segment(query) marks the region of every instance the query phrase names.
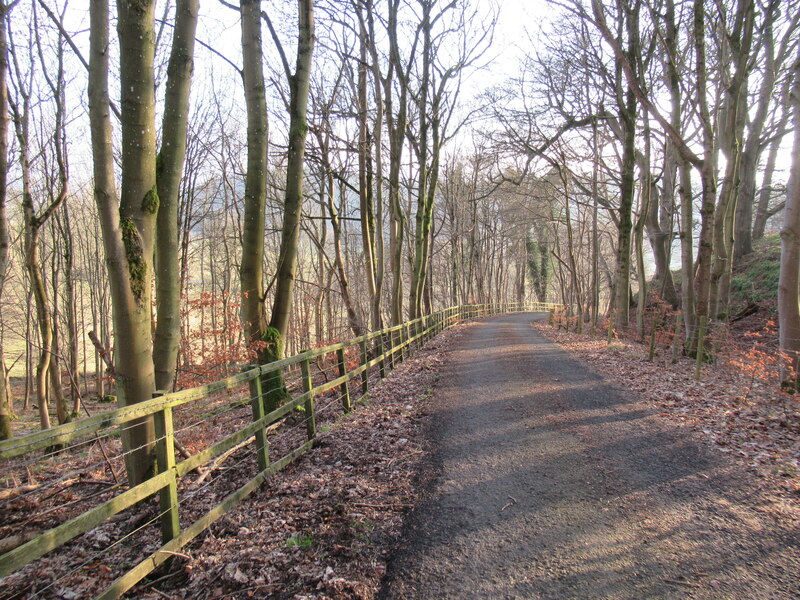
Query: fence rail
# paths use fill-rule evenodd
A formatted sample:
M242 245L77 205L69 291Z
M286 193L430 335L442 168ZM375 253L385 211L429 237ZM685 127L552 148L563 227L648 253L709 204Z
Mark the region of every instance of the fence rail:
M254 491L269 477L312 449L317 433L317 418L322 409L315 407L315 400L329 392L340 393L335 403L330 403L323 409L350 412L352 405L365 400L369 394L370 374L380 379L418 347L448 327L473 318L513 312L555 310L559 305L541 303L456 306L401 324L322 348L307 351L279 361L250 368L240 374L210 384L173 393L157 393L151 400L17 438L0 442L0 465L12 465L29 455L57 447L75 450L118 435L119 430L135 426L147 418L153 418L155 429L155 475L147 481L120 491L100 504L48 529L35 537L0 556L0 580L76 538L96 528L112 517L156 495L160 498L158 516L149 522L160 521L162 546L117 578L96 598L118 598ZM186 475L243 446L250 446L256 458L257 473L217 505L182 529L180 525L180 484ZM249 404L252 412L251 422L201 450L177 460L175 409L200 405L205 398L223 397L222 404L214 408L215 415ZM306 435L275 461L270 455L270 429L294 411L301 411ZM271 391L263 389L264 375L300 375L296 381L287 383L295 393L289 401L267 413L266 395ZM238 396L243 386L247 386L247 402ZM334 378L330 378L319 364L328 365ZM324 376L315 377L312 365ZM355 379L359 384L356 390L350 385Z

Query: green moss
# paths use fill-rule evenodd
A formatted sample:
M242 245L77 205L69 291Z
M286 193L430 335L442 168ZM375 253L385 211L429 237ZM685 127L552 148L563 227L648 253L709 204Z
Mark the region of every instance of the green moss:
M314 543L313 538L307 535L296 534L286 539L286 548L295 548L308 549L312 547Z
M141 208L145 213L153 215L157 213L160 203L159 197L155 186L148 191L145 195L143 199Z
M277 370L262 375L262 389L265 395L268 412L276 409L281 405L291 399L291 396L286 388L281 370ZM264 346L259 355L259 363L266 364L279 360L283 357L284 345L284 338L275 327L267 327L262 339Z
M731 296L733 304L737 307L776 298L779 280L780 266L780 239L778 235L770 235L757 242L753 253L745 257L740 264L735 266L734 274L731 280Z
M262 342L266 344L264 351L269 362L280 360L283 356L284 344L284 340L278 329L273 327L267 327L265 332L262 338Z
M132 219L123 216L120 221L121 232L128 264L131 290L137 303L141 304L145 295L145 284L147 273L147 264L144 258L143 248L140 235Z

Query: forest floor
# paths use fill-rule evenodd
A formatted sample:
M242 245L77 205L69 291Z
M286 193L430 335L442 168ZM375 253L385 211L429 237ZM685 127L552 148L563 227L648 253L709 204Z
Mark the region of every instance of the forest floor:
M370 390L370 401L336 423L321 426L317 448L269 480L250 499L222 518L171 562L129 592L135 598L221 598L338 599L478 597L503 598L619 597L714 598L789 598L798 596L800 500L797 462L800 446L798 408L759 384L743 394L741 377L725 369L707 366L700 383L694 382L689 359L672 366L667 355L648 363L642 345L601 340L554 330L526 313L459 325L438 336ZM73 584L53 586L45 597L77 598L82 585L96 588L137 551L134 547L78 573ZM25 597L24 584L0 583L0 598ZM22 579L46 581L51 560Z
M693 370L647 362L641 349L616 343L610 352L584 337L560 334L532 322L529 314L495 318L469 330L445 364L436 390L430 439L434 440L417 507L409 515L399 552L391 559L381 598L795 598L800 596L800 509L792 477L778 478L770 471L792 466L790 457L773 460L751 452L750 444L758 444L766 454L781 453L797 441L797 421L781 423L739 435L733 420L722 418L732 401L722 375L706 373L700 386L689 382ZM739 399L739 425L748 430L747 401ZM792 430L785 437L774 433L783 429ZM561 341L569 352L548 338Z
M442 363L466 332L479 324L461 324L440 334L402 363L388 377L371 388L368 401L330 427L321 427L316 448L270 479L245 502L230 512L187 548L167 572L158 573L132 590L131 598L204 598L349 599L373 599L385 574L387 559L399 542L404 515L415 503L415 477L428 453L426 430L432 411L432 391L440 375Z

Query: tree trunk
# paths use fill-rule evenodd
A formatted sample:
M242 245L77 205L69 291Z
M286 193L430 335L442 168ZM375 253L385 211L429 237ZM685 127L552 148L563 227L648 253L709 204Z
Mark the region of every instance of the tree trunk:
M157 169L157 185L160 204L157 217L156 270L157 305L157 323L154 337L153 360L155 367L155 385L158 390L169 391L173 389L180 339L180 301L181 297L179 253L178 215L180 182L186 154L186 143L189 112L189 96L193 66L194 43L198 14L198 0L178 0L176 8L176 22L168 69L162 129L162 142Z
M376 210L375 215L376 225L374 233L375 261L376 266L375 277L376 284L372 310L372 326L373 330L383 329L382 298L385 266L384 259L384 238L383 231L384 227L383 180L383 137L382 132L384 117L384 106L380 67L375 41L373 0L366 0L365 4L370 56L372 60L373 86L375 101L375 113L372 138L374 143L375 201Z
M793 129L794 133L784 221L781 233L781 257L778 296L780 345L782 350L788 354L794 371L793 376L796 382L800 364L800 143L800 55L793 68L793 81L791 100L793 112Z
M52 317L39 261L39 229L35 224L35 219L30 192L24 194L23 206L26 217L25 254L25 267L27 271L33 292L40 338L39 358L36 367L36 397L40 420L41 429L50 429L48 382L53 334Z
M775 213L770 210L770 202L772 195L772 180L775 170L779 151L784 135L778 135L770 144L762 178L762 183L760 191L753 225L752 238L755 242L763 237L768 219ZM791 113L790 92L791 79L787 78L781 94L782 114L776 125L777 131L784 131Z
M755 16L754 0L740 0L737 6L733 31L729 35L734 72L725 90L722 111L723 124L720 129L720 148L726 159L726 170L715 212L716 216L714 227L714 257L711 272L709 314L714 319L726 320L728 308L728 296L732 266L736 202L739 196L740 165L747 108L748 75Z
M364 254L365 274L368 291L372 326L374 330L380 329L380 303L375 301L378 291L377 275L376 228L374 190L374 179L372 153L373 145L368 120L368 53L369 45L367 25L363 15L361 2L356 2L355 7L358 15L359 27L359 45L360 59L358 65L357 87L358 109L358 166L360 217L362 244ZM370 10L372 6L365 6L364 10Z
M697 266L695 276L696 306L696 315L698 323L708 316L711 281L711 264L713 248L714 218L716 195L716 167L713 126L708 105L707 90L707 73L705 45L705 7L702 0L694 0L693 11L693 31L697 76L697 96L702 133L703 157L700 167L702 189L701 194L701 225ZM690 345L693 350L698 347L698 338L696 330Z
M243 62L243 78L247 116L247 171L245 177L244 202L244 219L242 235L242 255L240 269L241 309L248 342L251 348L266 341L265 337L267 325L263 297L263 270L267 156L268 126L262 60L262 46L260 0L241 0L241 23ZM258 348L259 362L267 362L268 356L264 349Z
M341 222L339 218L339 211L335 205L335 192L332 175L327 175L326 201L334 239L334 250L335 262L340 288L350 327L355 337L364 336L365 330L356 312L350 292L350 287L342 254L341 233ZM345 188L342 184L340 195L342 199L340 206L344 206Z
M403 245L405 229L405 220L401 204L400 183L400 174L407 121L407 99L408 87L399 52L399 42L397 33L399 0L389 0L388 32L390 48L389 70L383 82L387 126L389 137L389 183L390 229L390 257L392 274L391 319L393 326L403 322L402 307L403 285ZM399 89L397 115L393 114L394 95L393 82L396 75Z
M763 76L760 87L756 111L748 127L747 137L740 159L740 177L735 219L735 240L733 256L734 262L752 252L752 222L754 209L756 177L761 147L761 139L772 98L777 74L775 64L773 23L778 7L778 2L772 2L767 5L764 17L762 38L763 54L765 62Z
M8 129L9 123L7 77L8 65L7 20L9 6L4 2L0 2L0 300L2 300L9 266L9 227L6 204L7 198L8 157ZM6 394L6 386L2 385L0 389L0 440L8 439L12 436L11 421L13 414L13 408L11 404L11 397ZM4 343L0 337L0 356L4 356Z
M299 16L297 58L295 72L290 81L290 113L288 158L282 234L277 272L275 295L270 322L270 327L275 329L278 336L285 338L288 330L296 268L303 200L302 193L305 145L307 130L307 106L314 39L314 27L313 0L298 0Z
M615 307L616 305L617 327L627 327L629 320L630 295L631 251L632 223L632 209L634 193L635 143L637 112L637 99L632 87L628 85L623 100L619 107L623 149L621 168L620 196L618 213L617 280ZM635 68L640 50L638 37L639 19L639 5L637 4L631 9L626 9L625 20L628 42L625 56L632 69L632 77L637 77ZM622 78L622 70L620 65L618 76Z
M150 399L155 391L151 325L151 289L153 241L158 200L156 187L155 112L153 65L155 42L153 3L147 0L132 3L120 0L118 4L118 28L120 43L121 104L125 107L121 117L122 148L121 167L122 179L120 204L116 202L112 138L108 92L108 0L91 0L89 105L95 184L94 194L100 219L111 287L115 342L115 365L119 406L126 406ZM126 467L130 484L135 485L148 478L152 472L154 431L152 419L144 418L132 422L123 433L123 444L126 451Z
M67 341L68 349L67 357L69 374L69 384L73 416L78 416L80 411L81 395L78 382L79 377L78 342L77 302L75 286L75 246L70 214L69 205L65 203L63 207L63 219L62 228L64 264L64 293L66 304Z
M618 212L619 216L619 223L617 253L617 280L615 305L617 318L617 327L626 327L629 321L630 291L632 212L634 189L635 132L636 116L636 101L632 91L627 91L626 106L620 111L621 120L623 124L623 152L621 170L620 199Z

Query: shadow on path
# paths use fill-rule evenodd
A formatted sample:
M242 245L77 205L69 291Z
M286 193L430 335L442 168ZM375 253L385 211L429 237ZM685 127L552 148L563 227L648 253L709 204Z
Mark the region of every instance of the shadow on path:
M381 598L795 598L800 597L797 523L780 523L764 511L767 502L750 476L724 456L707 450L687 431L658 416L647 405L608 385L530 327L532 313L495 318L470 328L446 365L434 397L431 436L434 449L420 505L408 516L402 547L391 560Z

